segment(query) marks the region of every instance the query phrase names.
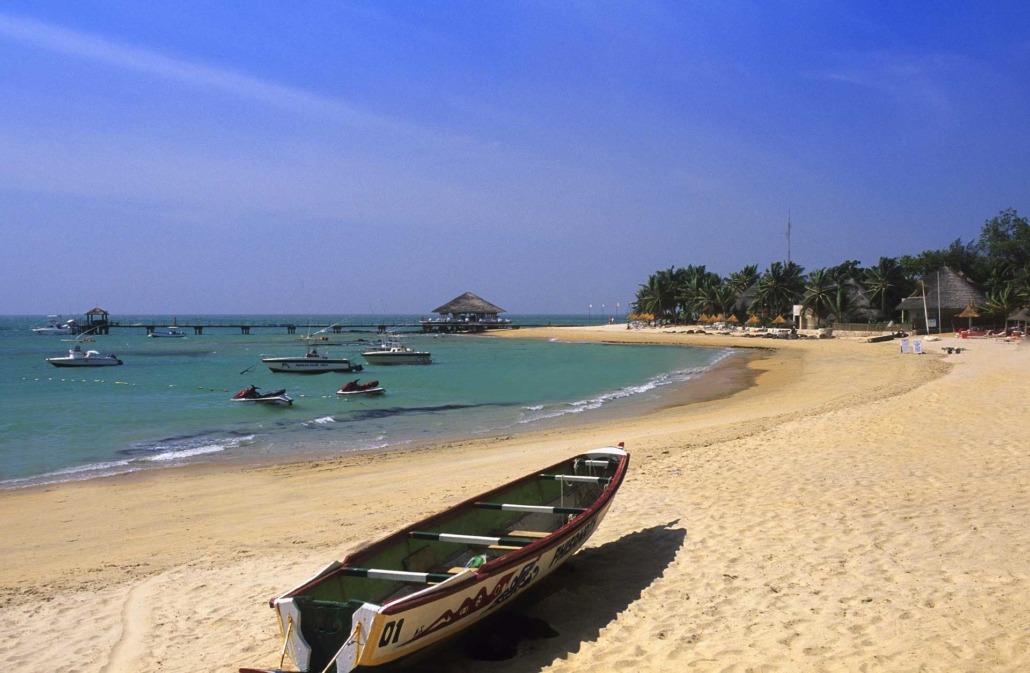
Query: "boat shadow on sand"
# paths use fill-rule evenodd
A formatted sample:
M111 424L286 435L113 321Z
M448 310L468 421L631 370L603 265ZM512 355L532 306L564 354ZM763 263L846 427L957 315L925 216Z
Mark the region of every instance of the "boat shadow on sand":
M629 534L611 542L582 551L512 605L478 625L463 636L402 667L406 671L441 673L447 671L504 673L540 670L579 650L583 643L593 641L656 580L661 577L684 543L688 532L677 521Z

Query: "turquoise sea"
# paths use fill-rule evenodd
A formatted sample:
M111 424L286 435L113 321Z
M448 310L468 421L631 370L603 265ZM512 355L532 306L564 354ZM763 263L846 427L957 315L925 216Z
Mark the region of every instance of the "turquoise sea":
M0 316L0 401L0 490L199 462L230 461L282 462L448 440L519 432L637 410L658 404L673 385L697 385L716 362L731 355L730 350L661 346L628 346L452 335L433 336L398 328L408 346L433 353L431 365L377 366L365 364L359 353L381 339L372 325L414 325L419 316L176 316L177 324L254 324L248 336L231 327L214 327L181 339L148 339L143 325L169 326L170 316L113 316L120 326L82 346L118 356L125 364L118 367L74 369L52 367L43 358L67 354L72 337L36 335L29 330L46 322L42 316ZM260 357L304 355L309 324L340 326L319 349L364 365L363 373L311 375L272 374L260 361ZM286 388L295 405L284 408L230 403L230 395L252 383L264 391ZM387 392L378 398L340 398L334 391L353 378L378 379ZM513 316L513 323L523 325L571 325L589 322L586 316ZM296 335L287 334L286 324L297 325Z

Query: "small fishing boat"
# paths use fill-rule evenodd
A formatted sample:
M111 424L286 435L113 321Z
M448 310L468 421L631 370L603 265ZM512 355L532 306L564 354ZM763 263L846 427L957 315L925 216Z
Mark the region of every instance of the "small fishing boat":
M347 358L331 358L326 354L318 352L317 345L310 345L304 356L282 357L273 357L261 358L262 362L274 373L319 374L323 373L340 372L345 373L363 370L362 365L351 363Z
M488 491L371 544L331 564L308 581L270 601L284 638L283 659L287 653L301 672L347 672L359 667L370 667L395 662L454 635L498 611L567 561L591 536L607 512L627 472L629 455L621 445L586 452ZM276 669L240 668L241 673L268 673L282 667Z
M69 350L67 356L46 358L47 362L56 367L90 367L113 366L123 365L123 362L113 354L101 355L97 350L91 350L83 351L80 345L76 344L73 348Z
M373 396L379 396L385 394L385 389L380 386L378 380L374 380L364 383L359 383L358 379L349 382L343 386L337 391L337 395L346 396L356 396L360 395Z
M431 364L431 353L424 351L417 351L405 346L398 339L392 339L362 353L363 358L370 364L381 365L406 364Z
M187 335L184 331L175 326L170 326L165 328L152 330L147 336L151 338L183 338Z
M45 336L56 335L70 335L75 333L75 320L70 320L64 323L60 322L61 315L48 315L44 326L32 328L31 331L36 334Z
M280 406L291 406L293 401L286 393L286 389L281 389L273 392L265 393L260 392L258 388L252 385L248 388L242 390L236 393L230 400L234 402L271 405Z

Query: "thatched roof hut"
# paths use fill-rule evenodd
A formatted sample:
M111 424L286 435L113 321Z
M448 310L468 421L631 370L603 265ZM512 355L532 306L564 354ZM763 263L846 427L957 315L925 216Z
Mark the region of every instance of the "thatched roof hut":
M950 329L955 318L969 306L985 305L987 295L981 286L967 278L961 273L947 267L943 267L937 271L922 278L920 286L916 288L912 295L902 300L898 307L902 312L902 322L911 322L917 331L927 334L926 316L924 312L924 296L925 298L925 312L931 321L930 328L938 321L937 328L938 333L946 326Z
M445 317L448 313L455 316L471 317L476 315L480 320L491 315L495 320L498 314L506 311L470 292L466 292L432 311Z
M466 292L434 310L441 317L420 321L424 332L452 333L450 332L476 333L491 329L511 328L511 320L497 317L505 310L470 292Z
M1024 327L1030 320L1030 308L1023 307L1008 316L1006 320L1006 326L1009 322L1024 323Z

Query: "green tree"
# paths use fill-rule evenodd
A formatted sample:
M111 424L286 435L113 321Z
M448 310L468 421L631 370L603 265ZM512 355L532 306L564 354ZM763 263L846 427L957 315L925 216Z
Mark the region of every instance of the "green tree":
M803 268L794 262L774 262L762 275L758 281L756 298L749 309L749 313L768 316L783 315L790 315L792 306L798 303L804 292Z
M757 265L747 265L741 270L731 273L725 281L727 285L733 289L737 296L742 294L758 281L759 277Z
M1020 294L1016 289L1014 284L1008 284L995 289L988 291L986 302L984 309L999 323L1004 323L1007 317L1019 308L1023 304L1023 299Z
M708 271L704 265L690 265L681 270L682 272L677 279L676 289L678 306L687 320L693 320L698 314L708 311L708 299L709 287L714 283L720 283L719 275Z
M848 283L839 283L835 289L831 305L831 311L835 318L836 322L851 322L856 307L854 295Z
M907 281L903 269L896 258L882 257L876 265L866 270L862 279L862 285L868 294L871 302L880 309L883 316L893 318L895 314L895 309L903 298L908 295L911 290L912 284Z
M862 274L861 262L855 260L849 260L826 270L837 283L843 283L848 280L861 278Z
M913 281L929 275L944 266L963 273L976 280L982 280L982 274L975 273L979 257L974 248L973 244L963 244L960 239L956 239L945 249L924 251L915 256L909 255L902 256L899 262L907 277Z
M636 312L650 314L660 319L665 317L668 310L674 306L674 290L671 283L671 277L666 273L658 272L649 276L647 283L639 286L636 296L635 307Z
M815 270L808 275L805 287L805 294L802 303L803 309L812 312L819 326L827 316L834 313L834 307L838 289L841 285L830 270L824 268Z
M737 293L731 285L717 278L710 281L706 288L706 302L709 307L708 311L713 314L721 314L728 317L732 312L738 297Z
M1007 262L1015 269L1030 263L1030 224L1025 217L1019 217L1016 210L1011 208L1002 211L995 217L985 222L979 237L973 246L974 251L984 257L990 262Z

